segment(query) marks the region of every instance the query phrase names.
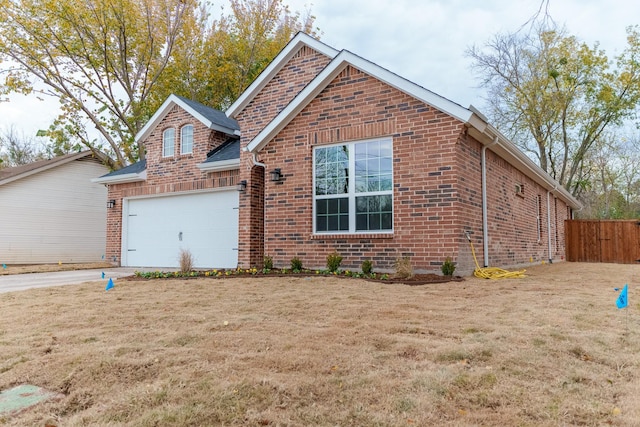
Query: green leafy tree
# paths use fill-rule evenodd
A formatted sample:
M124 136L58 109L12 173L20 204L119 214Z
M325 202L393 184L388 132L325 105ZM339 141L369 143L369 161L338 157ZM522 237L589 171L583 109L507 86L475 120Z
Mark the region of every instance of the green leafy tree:
M47 133L54 145L54 152L65 152L81 147L89 148L106 164L115 169L145 157L145 147L135 143L134 137L170 93L185 95L215 107L227 106L242 91L298 29L307 29L314 19L310 17L301 25L299 15L290 13L280 0L231 0L231 15L222 14L219 20L210 19L207 3L196 0L90 0L80 3L69 0L0 0L0 60L4 60L0 83L0 94L40 92L58 98L61 112Z
M632 116L640 99L640 39L637 27L628 29L628 46L613 64L598 46L590 47L550 25L543 23L535 25L530 33L515 33L496 36L482 48L475 46L467 51L482 79L482 84L488 91L487 99L491 116L497 127L525 151L535 157L542 168L578 197L584 190L589 178L582 175L587 155L606 130L613 128Z

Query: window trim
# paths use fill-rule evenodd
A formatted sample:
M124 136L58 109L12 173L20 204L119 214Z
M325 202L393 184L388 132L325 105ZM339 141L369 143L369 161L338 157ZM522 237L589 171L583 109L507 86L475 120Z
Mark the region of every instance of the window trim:
M338 143L317 145L312 146L312 236L349 236L372 235L389 235L394 233L395 214L394 191L394 181L393 177L394 173L393 156L393 137L380 137L365 140L347 141ZM356 182L355 165L356 161L355 150L355 146L359 144L378 142L387 142L391 144L392 159L391 164L391 189L387 190L357 193L355 192ZM348 163L349 167L348 184L348 192L344 193L329 195L316 196L316 157L317 149L326 148L337 146L348 146ZM356 225L356 197L391 195L391 229L371 230L357 230ZM316 200L323 200L336 198L348 198L348 213L349 230L344 230L318 231L316 214L317 206Z
M189 123L184 125L180 128L180 154L182 155L186 155L193 154L194 134L194 125ZM187 127L191 129L191 132L190 151L184 151L184 135L185 137L184 131Z
M175 143L176 135L175 128L171 127L164 129L162 133L162 158L167 158L174 157L175 155ZM166 154L167 142L169 142L167 137L166 136L169 131L172 131L173 133L172 150L171 154Z

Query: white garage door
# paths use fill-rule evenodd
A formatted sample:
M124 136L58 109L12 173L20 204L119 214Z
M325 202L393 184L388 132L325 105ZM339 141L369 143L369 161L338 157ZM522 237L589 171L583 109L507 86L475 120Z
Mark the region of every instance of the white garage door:
M200 268L235 268L237 264L238 226L238 192L233 190L128 200L128 208L123 211L125 226L122 241L122 264L127 266L146 267L179 267L179 258L181 249L189 250L194 258L194 266Z

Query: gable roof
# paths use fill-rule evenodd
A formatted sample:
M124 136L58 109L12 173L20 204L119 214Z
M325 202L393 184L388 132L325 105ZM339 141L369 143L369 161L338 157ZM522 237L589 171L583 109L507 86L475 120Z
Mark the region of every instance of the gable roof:
M456 118L464 122L469 122L472 118L473 112L402 77L376 64L362 58L344 49L266 126L256 136L247 146L247 150L251 152L258 152L274 137L332 81L348 66L352 66L373 77Z
M92 182L100 184L114 184L134 182L145 181L146 179L146 159L142 160L117 170L91 180Z
M256 154L283 129L340 73L349 65L367 74L412 97L420 100L447 114L460 120L467 126L473 136L485 146L491 146L491 150L502 156L547 190L559 196L574 208L582 208L581 203L576 199L562 186L534 162L494 127L489 124L487 119L473 106L466 108L402 77L376 64L362 58L346 50L342 50L332 60L285 108L250 141L245 150ZM299 43L304 43L309 39L301 38ZM285 64L277 64L276 68L281 69Z
M233 138L228 140L208 154L207 158L204 162L197 165L201 171L210 172L237 169L240 165L240 140L237 138Z
M93 158L93 153L89 150L85 151L58 156L53 158L36 161L28 164L0 169L0 185L2 185L54 168L82 158L89 157ZM99 163L97 159L94 160Z
M251 84L231 106L225 112L228 117L234 117L242 111L253 99L273 78L304 45L319 52L330 58L334 58L340 52L303 32L299 32L290 41Z
M239 125L235 120L226 116L224 112L215 109L183 97L171 94L135 137L135 141L138 142L145 140L149 135L176 104L183 109L210 129L216 130L229 135L239 135Z

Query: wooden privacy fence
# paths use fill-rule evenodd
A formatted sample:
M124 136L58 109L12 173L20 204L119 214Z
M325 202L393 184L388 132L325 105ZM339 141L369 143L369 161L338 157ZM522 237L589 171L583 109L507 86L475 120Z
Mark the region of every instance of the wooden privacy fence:
M600 262L629 264L640 263L640 220L566 220L565 225L566 259L575 262Z

